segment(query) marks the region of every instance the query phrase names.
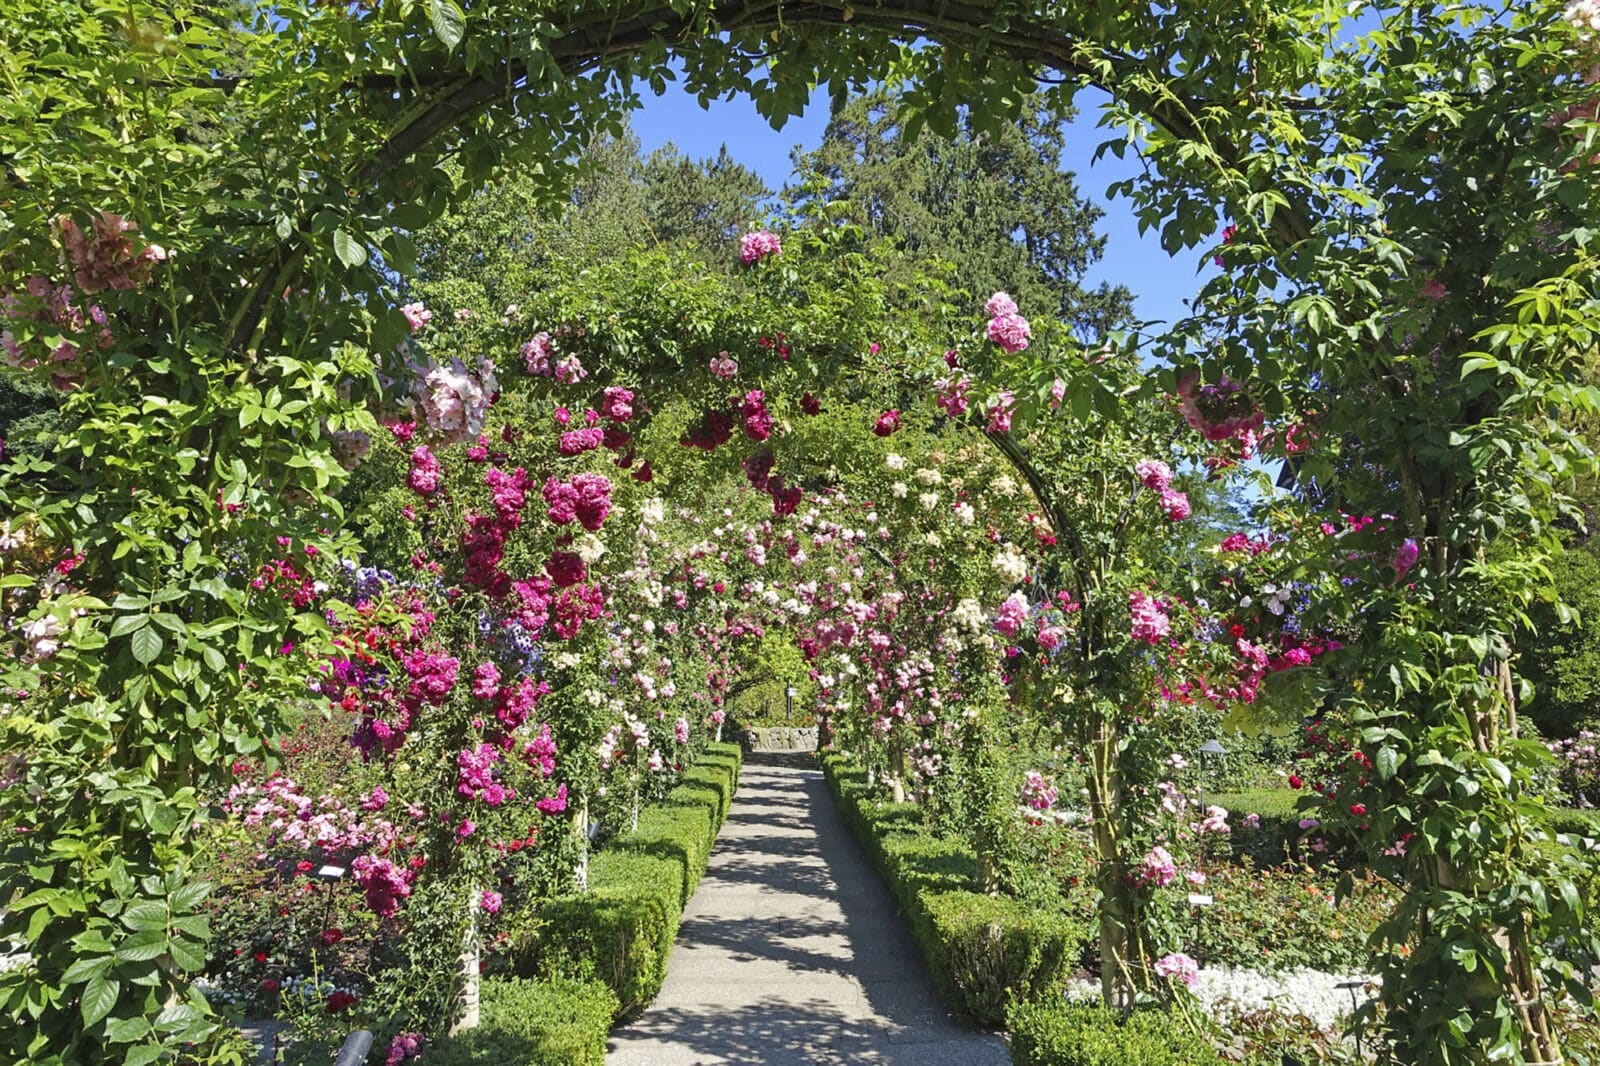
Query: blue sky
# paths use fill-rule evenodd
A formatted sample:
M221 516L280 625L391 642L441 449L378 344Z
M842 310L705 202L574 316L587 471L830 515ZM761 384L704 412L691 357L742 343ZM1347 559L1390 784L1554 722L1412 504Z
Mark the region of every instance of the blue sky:
M1094 150L1107 136L1096 127L1098 102L1085 95L1080 101L1081 114L1071 127L1064 167L1077 173L1080 189L1106 211L1099 228L1109 238L1104 259L1092 269L1091 282L1103 279L1126 285L1134 293L1136 313L1143 319L1171 321L1184 313L1183 301L1195 293L1204 280L1192 258L1174 260L1162 250L1154 233L1141 236L1127 201L1107 198L1107 187L1136 173L1138 163L1109 155L1091 166ZM806 112L775 132L745 98L712 103L710 110L702 110L693 96L671 87L663 97L645 97L643 108L634 115L633 126L647 152L670 141L687 154L699 158L713 155L726 143L735 159L757 171L771 188L779 188L790 174L790 150L797 145L808 149L817 146L827 121L827 96L819 92Z

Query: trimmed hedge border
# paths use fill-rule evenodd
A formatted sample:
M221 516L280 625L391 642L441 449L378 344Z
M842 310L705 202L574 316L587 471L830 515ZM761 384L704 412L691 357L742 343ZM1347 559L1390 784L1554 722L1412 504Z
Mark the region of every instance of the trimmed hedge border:
M618 1005L617 996L601 981L557 978L539 982L515 978L485 978L481 986L480 1027L428 1042L423 1059L430 1066L466 1066L470 1064L493 1063L520 1066L604 1066L608 1036Z
M977 883L977 858L964 841L935 835L927 830L915 804L881 803L870 796L864 773L843 756L829 753L822 758L826 781L844 818L897 899L918 945L949 1003L983 1024L1003 1024L1008 1001L1058 998L1080 963L1089 928L1073 917L974 891Z
M515 968L520 975L548 979L575 974L600 980L615 996L614 1018L635 1015L658 994L683 910L705 871L713 843L725 819L738 784L743 755L737 743L711 744L662 803L640 811L638 828L590 855L587 892L554 898L540 910L541 927L530 957Z
M1057 1002L1013 1003L1007 1014L1008 1035L1014 1066L1225 1066L1224 1060L1208 1045L1196 1038L1179 1020L1159 1010L1139 1010L1123 1022L1116 1011L1097 1004Z

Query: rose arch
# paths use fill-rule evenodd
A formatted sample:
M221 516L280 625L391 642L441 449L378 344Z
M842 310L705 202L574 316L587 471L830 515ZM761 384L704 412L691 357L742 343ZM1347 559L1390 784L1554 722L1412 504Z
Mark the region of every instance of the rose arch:
M1388 1016L1408 1061L1561 1060L1542 1002L1549 984L1576 976L1546 945L1584 924L1568 861L1537 848L1536 747L1519 735L1515 645L1527 603L1544 594L1562 486L1591 456L1558 415L1598 406L1581 373L1594 331L1592 7L1407 4L1330 13L1321 5L1230 4L1133 10L1099 5L773 4L289 6L248 23L145 6L112 23L65 0L29 0L7 29L27 44L5 61L20 98L0 124L6 168L6 355L62 389L71 427L52 454L14 462L1 485L7 514L37 549L4 578L23 601L7 687L28 696L36 753L4 795L39 819L7 862L5 931L20 935L36 965L0 978L10 1009L31 1019L18 1053L101 1046L104 1019L151 1018L149 1047L194 1035L204 1009L179 998L199 938L183 926L205 891L187 878L188 838L233 759L255 755L297 679L279 663L283 646L376 627L417 687L367 716L377 748L460 669L399 616L334 619L306 610L306 559L335 549L340 457L420 349L421 313L393 298L415 252L409 235L508 167L541 167L554 195L583 141L617 124L641 88L678 80L703 97L748 93L775 122L797 112L816 83L841 93L879 79L906 83L910 121L948 130L960 108L1001 123L1042 77L1063 97L1093 86L1109 94L1108 116L1152 170L1123 189L1170 250L1201 249L1218 264L1187 321L1115 342L1111 353L1029 336L1026 311L999 300L950 339L943 373L884 337L852 345L937 393L945 417L975 419L1034 493L1053 545L1039 556L1054 600L1034 634L1079 657L1066 713L1097 755L1097 833L1105 832L1107 955L1129 961L1107 987L1121 1001L1145 982L1129 839L1119 828L1130 695L1151 690L1154 648L1175 625L1146 557L1121 551L1183 510L1152 446L1160 431L1127 431L1126 407L1171 394L1222 467L1257 449L1288 459L1302 492L1281 511L1295 567L1321 581L1320 623L1343 634L1326 695L1354 722L1356 751L1321 793L1373 861L1404 873L1408 895L1378 944ZM592 617L581 553L554 534L536 553L550 586L521 590L501 565L534 493L556 526L602 527L610 499L589 469L535 484L502 474L458 498L460 583L580 634ZM763 432L778 401L745 389L735 409L719 371L633 346L610 364L701 398L690 445ZM417 399L433 428L471 450L493 383L465 347L427 369ZM525 355L528 372L578 386L581 341L552 334ZM572 460L626 431L615 392L559 453ZM1124 471L1135 510L1080 513L1081 480ZM462 736L456 793L494 808L487 753ZM545 695L485 675L473 681L521 729ZM749 484L791 509L799 478L752 455ZM1078 454L1046 428L1019 442L1055 405L1098 440ZM847 360L830 349L780 402L804 405ZM1340 513L1390 515L1352 540L1331 519ZM1043 602L1026 596L998 616L1015 631ZM969 662L958 674L965 696L997 681ZM520 754L539 783L553 734ZM414 491L445 473L412 452ZM1161 679L1204 696L1212 671ZM122 927L145 939L130 958L107 935ZM759 271L784 262L759 242L746 249ZM536 580L532 556L510 559L524 583ZM888 732L886 768L907 773ZM1161 360L1142 375L1133 351Z

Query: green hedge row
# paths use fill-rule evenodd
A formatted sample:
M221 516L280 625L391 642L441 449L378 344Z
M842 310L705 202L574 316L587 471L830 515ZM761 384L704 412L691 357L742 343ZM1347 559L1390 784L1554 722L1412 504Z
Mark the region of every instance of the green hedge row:
M481 1018L479 1028L428 1042L424 1056L428 1066L466 1066L470 1064L493 1063L521 1066L604 1066L607 1038L619 1003L613 991L600 981L559 978L542 981L490 977L481 983Z
M710 849L731 805L741 767L741 751L736 744L712 744L662 803L641 811L638 828L591 855L587 892L558 897L540 909L541 928L527 957L517 962L518 973L544 978L565 974L596 978L615 994L617 1017L629 1016L646 1006L659 990L683 910L707 866Z
M951 1004L983 1023L1000 1024L1009 999L1059 998L1066 981L1078 967L1089 931L1081 921L1062 913L1030 907L1016 900L977 893L977 860L969 845L958 839L936 836L926 829L916 805L881 803L871 796L863 773L842 756L829 754L822 759L827 783L846 821L893 892L932 971Z
M1208 1043L1194 1035L1180 1019L1159 1010L1138 1010L1123 1021L1115 1011L1098 1004L1072 1004L1057 999L1050 1002L1018 1002L1011 1005L1006 1021L1014 1066L1224 1066L1224 1061Z

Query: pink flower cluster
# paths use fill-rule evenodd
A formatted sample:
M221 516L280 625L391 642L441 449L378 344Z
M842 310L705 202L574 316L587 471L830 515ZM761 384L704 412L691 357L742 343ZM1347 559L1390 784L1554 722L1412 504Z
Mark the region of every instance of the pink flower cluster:
M1136 641L1156 645L1170 635L1170 619L1161 603L1141 590L1133 590L1128 596L1132 619L1131 636Z
M576 520L585 530L596 531L601 527L611 509L611 482L601 474L580 473L565 481L549 477L542 490L549 519L558 525L566 525Z
M987 327L987 338L1008 353L1015 353L1027 349L1031 339L1031 327L1027 320L1021 316L1014 300L1005 292L997 292L986 302L986 309L991 317Z
M562 813L567 809L568 801L568 787L563 783L558 786L556 793L538 800L535 805L540 812L548 816L552 816Z
M95 333L95 345L103 350L115 345L115 337L108 326L106 313L97 305L90 305L86 311L74 303L75 293L70 285L54 285L45 277L36 276L28 278L23 293L6 292L0 299L0 314L14 321L41 323L46 329L34 331L32 352L9 330L0 332L0 347L9 366L30 370L46 364L51 368L51 382L57 389L67 390L81 386L85 378L78 360L81 351L79 341L88 341L88 333Z
M402 306L400 310L413 334L421 332L431 320L433 313L420 302L414 302Z
M1026 621L1028 614L1028 602L1021 592L1014 592L1003 602L997 612L994 622L995 628L1007 638L1014 638Z
M555 773L557 749L549 723L543 723L538 735L524 745L523 757L528 766L543 778L548 778ZM541 682L546 688L548 683Z
M759 230L745 234L741 239L741 262L746 266L771 256L781 255L781 246L779 236L767 230Z
M1138 479L1144 487L1156 492L1166 492L1170 487L1173 473L1166 463L1159 460L1145 459L1135 463L1135 472Z
M1186 494L1169 489L1162 492L1159 497L1159 503L1168 521L1183 521L1191 516L1191 506Z
M1178 871L1172 856L1163 846L1153 846L1140 863L1136 876L1140 883L1160 887L1168 886L1177 879Z
M1156 961L1153 966L1154 973L1164 978L1181 980L1188 987L1192 989L1196 983L1198 976L1198 965L1195 960L1183 953L1171 953Z
M989 421L985 431L992 434L1009 432L1014 414L1016 401L1014 392L1008 389L1001 391L988 409Z
M515 791L494 780L495 768L501 759L498 750L486 743L480 743L476 749L465 749L458 753L456 760L458 771L456 790L458 794L466 798L482 802L491 807L497 807L515 797Z
M444 475L442 464L426 445L419 445L412 451L410 468L407 477L407 485L422 496L430 496L439 489Z
M1257 556L1270 550L1272 545L1268 538L1254 539L1242 532L1236 532L1224 538L1219 546L1221 551L1227 553L1241 553L1248 552L1253 556Z
M558 450L561 455L569 457L600 448L604 442L606 432L595 425L562 433L558 441Z
M764 442L770 438L774 425L774 420L764 403L764 393L760 390L751 390L744 396L741 407L745 432L749 438L758 442Z
M551 336L548 332L541 331L524 343L521 350L528 373L538 376L552 377L555 371L553 358L554 346Z
M460 443L472 440L482 433L489 408L498 395L499 387L494 374L494 363L481 359L476 370L471 372L459 359L452 359L448 365L431 367L424 376L421 387L421 402L425 421L429 428L449 443Z
M965 414L970 404L971 379L964 374L959 376L951 376L939 379L934 385L937 392L936 402L950 417L959 419Z
M416 871L408 867L397 866L390 858L362 854L352 862L351 871L357 884L363 889L368 907L379 917L388 918L398 912L401 902L411 894Z
M1209 441L1219 441L1237 438L1244 444L1244 459L1252 455L1256 436L1264 422L1264 413L1256 409L1241 385L1232 381L1224 375L1218 384L1200 387L1197 372L1190 371L1179 378L1177 389L1180 410L1187 424Z
M161 246L152 244L135 250L135 244L126 234L137 232L138 226L117 213L102 211L92 221L90 234L86 235L73 219L64 215L56 219L69 264L79 291L93 293L105 290L131 290L147 282L153 265L166 259L168 254Z
M1396 572L1396 581L1403 579L1416 563L1420 557L1420 550L1416 541L1411 538L1405 538L1397 548L1391 559L1390 564Z
M635 395L631 390L618 386L612 386L605 389L600 411L604 417L615 422L624 423L632 418L634 411L632 405Z
M1021 799L1024 806L1037 811L1045 811L1054 808L1058 800L1058 789L1037 770L1030 770L1025 773L1021 793Z
M399 1066L408 1060L420 1057L424 1038L418 1033L401 1033L394 1037L390 1044L384 1062L384 1066Z

